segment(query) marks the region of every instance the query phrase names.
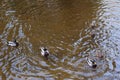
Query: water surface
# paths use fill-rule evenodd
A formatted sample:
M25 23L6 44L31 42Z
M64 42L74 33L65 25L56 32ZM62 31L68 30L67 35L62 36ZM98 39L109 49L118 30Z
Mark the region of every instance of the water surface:
M118 0L60 0L5 0L1 0L0 3L0 80L58 80L119 80L120 78L120 35L120 23L119 25L120 20L119 15L120 17L120 1ZM40 53L40 47L47 47L51 54L47 61ZM92 69L86 62L86 57L94 58L98 65L96 69ZM14 40L15 39L21 44L17 48L13 47L7 46L7 41ZM103 55L102 59L97 56L98 54Z

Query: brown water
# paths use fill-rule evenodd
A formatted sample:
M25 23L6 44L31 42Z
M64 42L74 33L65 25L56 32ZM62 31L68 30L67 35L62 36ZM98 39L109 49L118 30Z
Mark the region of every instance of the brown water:
M120 0L0 0L0 80L120 80L120 35L120 6ZM96 69L89 67L86 61L85 56L95 58L98 65ZM47 61L40 53L40 47L47 47L51 54ZM20 45L16 48L12 47L6 45L6 41L17 39ZM98 53L104 55L102 59L96 56ZM90 27L94 25L96 27Z

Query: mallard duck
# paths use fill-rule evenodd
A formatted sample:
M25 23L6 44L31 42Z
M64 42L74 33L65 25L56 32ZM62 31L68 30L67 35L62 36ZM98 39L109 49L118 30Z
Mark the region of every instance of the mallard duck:
M8 41L7 44L9 46L16 47L20 44L16 41L16 39L13 41Z
M41 47L41 55L45 57L47 60L49 55L50 54L47 48Z
M87 58L87 61L88 65L92 67L92 68L96 68L97 66L96 61L93 59Z
M97 50L96 53L96 57L100 58L101 59L105 58L104 57L103 51L102 53L101 51Z
M96 29L94 28L97 26L93 25L91 27L92 29Z

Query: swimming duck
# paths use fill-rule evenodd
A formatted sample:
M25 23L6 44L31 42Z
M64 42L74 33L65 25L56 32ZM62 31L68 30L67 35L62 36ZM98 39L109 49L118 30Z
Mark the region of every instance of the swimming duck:
M41 55L45 57L47 60L49 55L50 54L47 48L41 47Z
M92 68L96 68L97 66L96 61L93 59L91 59L87 58L87 61L88 65L92 67Z
M104 52L99 51L101 50L96 50L96 57L100 58L98 59L102 59L106 56L104 56Z
M93 25L91 27L91 31L90 35L91 33L91 38L93 38L94 39L96 35L95 31L95 27L97 26Z
M16 39L13 41L8 41L7 44L9 46L16 47L20 44L16 41Z

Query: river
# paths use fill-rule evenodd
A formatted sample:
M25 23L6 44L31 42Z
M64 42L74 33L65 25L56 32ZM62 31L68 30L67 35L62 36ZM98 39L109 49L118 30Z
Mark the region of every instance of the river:
M120 80L120 27L120 0L0 0L0 80ZM89 57L95 59L97 64L97 68L93 69L87 64L86 57ZM47 61L41 54L40 47L47 47L50 53ZM19 43L19 47L12 47L7 45L7 42L13 40L16 39Z

